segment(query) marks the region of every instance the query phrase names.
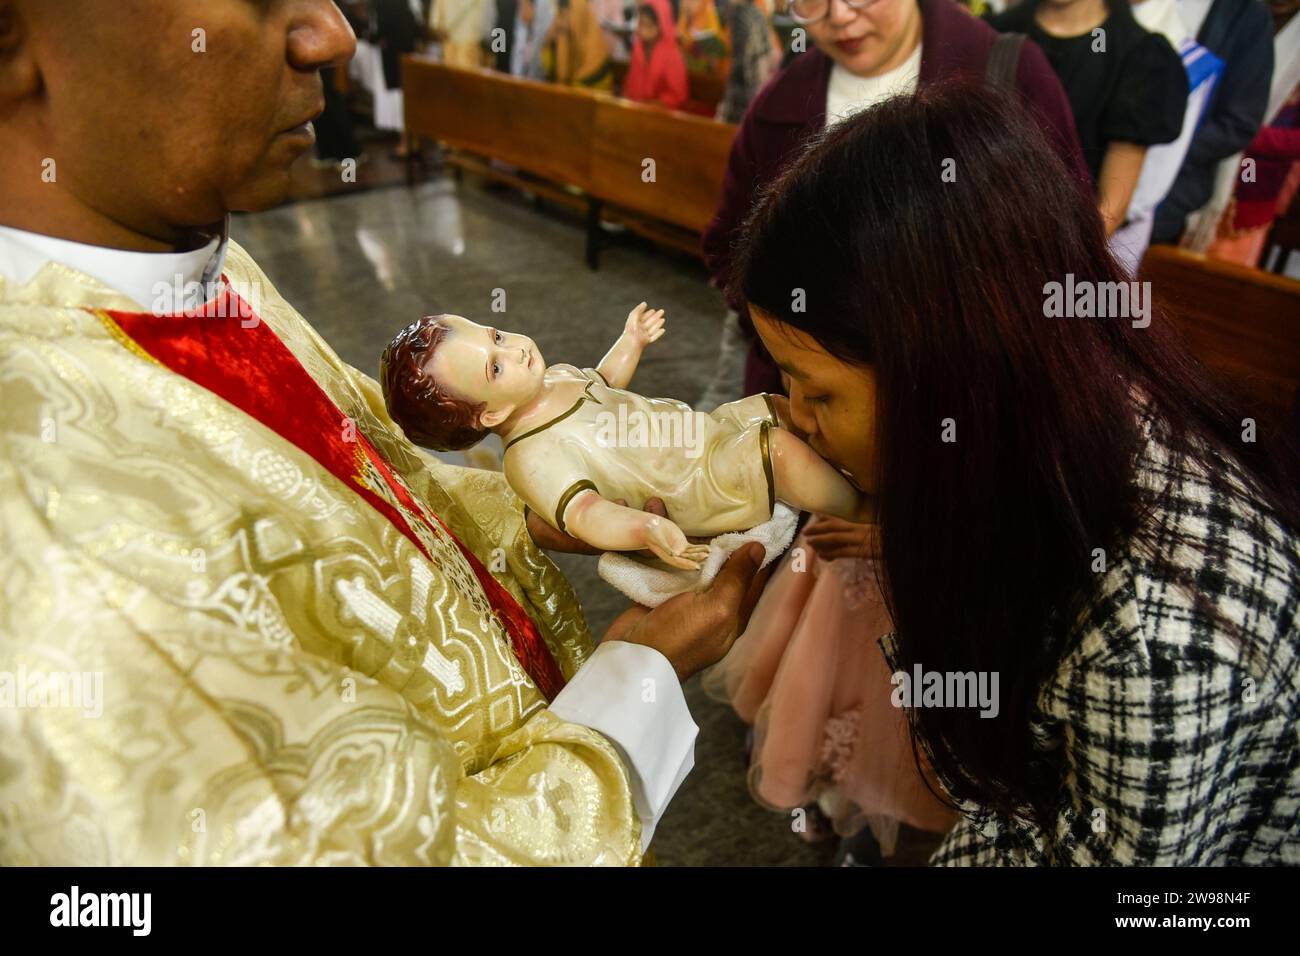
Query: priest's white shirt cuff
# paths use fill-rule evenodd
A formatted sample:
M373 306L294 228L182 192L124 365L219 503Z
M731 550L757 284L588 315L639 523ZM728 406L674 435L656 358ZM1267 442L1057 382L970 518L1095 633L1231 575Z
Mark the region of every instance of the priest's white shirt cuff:
M628 768L634 805L642 822L642 852L648 847L659 819L694 764L694 743L699 730L691 717L678 677L665 656L651 647L622 641L609 641L601 643L551 704L550 711L563 720L595 729L613 742Z

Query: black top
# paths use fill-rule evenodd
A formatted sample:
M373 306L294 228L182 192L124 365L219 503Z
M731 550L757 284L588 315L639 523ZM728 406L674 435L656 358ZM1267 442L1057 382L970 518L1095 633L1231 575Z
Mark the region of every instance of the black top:
M1108 143L1118 141L1147 146L1174 141L1181 132L1189 86L1181 59L1164 37L1147 32L1133 18L1127 7L1114 8L1100 28L1105 35L1095 39L1092 32L1069 38L1053 37L1042 30L1033 19L1036 2L1029 0L987 19L1000 33L1026 33L1044 52L1062 84L1072 108L1084 157L1095 184Z
M416 51L422 31L408 0L377 0L375 7L376 29L381 47L381 54L386 88L392 90L401 88L401 76L400 59L402 54Z

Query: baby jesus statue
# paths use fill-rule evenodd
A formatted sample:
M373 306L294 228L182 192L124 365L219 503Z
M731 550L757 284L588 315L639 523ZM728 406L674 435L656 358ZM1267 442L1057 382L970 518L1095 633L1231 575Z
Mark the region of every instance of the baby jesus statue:
M723 405L707 415L673 399L644 397L627 389L645 347L665 334L664 313L642 303L630 312L621 336L595 369L562 364L546 366L536 344L527 336L477 324L458 315L427 316L400 331L382 354L381 381L389 413L413 442L440 450L464 449L494 431L504 441L504 474L510 486L530 508L557 529L604 551L648 550L671 566L694 571L710 548L689 540L749 529L770 519L777 499L793 507L850 519L861 518L865 503L858 490L792 431L786 399L762 393ZM641 510L647 499L661 498L669 519Z

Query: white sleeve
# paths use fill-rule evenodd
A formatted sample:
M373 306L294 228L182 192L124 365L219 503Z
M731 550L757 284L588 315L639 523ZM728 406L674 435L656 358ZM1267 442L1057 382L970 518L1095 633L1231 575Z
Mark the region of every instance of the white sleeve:
M551 703L550 710L561 719L595 729L614 743L630 772L633 801L642 821L642 851L648 847L659 819L694 764L694 742L699 730L689 712L678 677L665 656L651 647L622 641L608 641L601 644Z

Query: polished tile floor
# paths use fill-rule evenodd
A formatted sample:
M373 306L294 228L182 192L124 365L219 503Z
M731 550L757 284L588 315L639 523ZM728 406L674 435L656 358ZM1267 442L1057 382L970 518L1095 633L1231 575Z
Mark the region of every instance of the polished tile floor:
M374 375L381 349L395 330L423 314L453 312L527 333L537 341L547 360L593 366L622 331L628 311L642 300L666 310L667 334L646 351L634 382L639 391L697 402L717 370L725 306L697 262L678 253L622 242L607 250L596 273L584 266L582 224L566 213L539 210L519 195L437 177L414 188L394 187L299 203L236 219L231 234L255 257L271 280L347 361ZM695 680L688 683L688 700L700 729L695 768L662 821L654 844L659 865L808 865L828 862L829 846L808 847L791 833L790 816L758 808L747 794L742 748L745 728L730 710L706 699ZM596 577L594 559L563 555L558 560L578 592L594 634L599 634L628 602ZM491 310L497 290L504 291L505 317Z

